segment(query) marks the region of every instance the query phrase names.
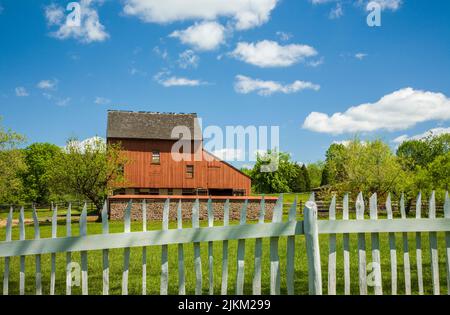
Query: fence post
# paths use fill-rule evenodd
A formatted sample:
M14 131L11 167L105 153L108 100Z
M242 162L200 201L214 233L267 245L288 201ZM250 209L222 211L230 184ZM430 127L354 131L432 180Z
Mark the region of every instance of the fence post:
M309 294L312 295L322 295L322 279L321 275L320 252L318 235L317 214L317 206L315 202L310 200L311 201L306 202L304 210L304 231L306 239L306 246L308 262L308 272Z

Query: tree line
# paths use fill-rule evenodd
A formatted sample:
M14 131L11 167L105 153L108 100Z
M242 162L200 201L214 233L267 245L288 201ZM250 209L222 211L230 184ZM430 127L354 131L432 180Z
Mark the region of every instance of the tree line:
M276 193L308 191L313 188L329 196L331 192L342 195L347 192L354 193L361 191L365 193L376 193L383 197L390 192L397 196L404 192L410 200L420 191L428 193L434 190L442 197L449 188L450 174L450 134L435 135L431 134L424 138L404 141L394 150L386 143L380 139L366 141L362 141L357 137L345 143L332 143L326 152L324 161L301 166L291 160L289 154L281 152L275 152L279 157L278 169L271 173L260 173L261 166L268 160L270 154L259 156L253 168L244 170L252 179L253 190L257 193ZM308 182L307 186L302 184Z
M120 147L116 144L107 144L100 138L93 138L90 142L82 143L73 138L68 140L66 146L61 147L48 143L34 143L23 148L25 137L9 129L5 129L0 123L0 205L12 204L19 205L25 203L35 203L39 205L47 205L53 201L58 202L63 201L82 200L91 201L100 212L105 199L115 186L119 186L123 181L123 166L126 162L120 153Z

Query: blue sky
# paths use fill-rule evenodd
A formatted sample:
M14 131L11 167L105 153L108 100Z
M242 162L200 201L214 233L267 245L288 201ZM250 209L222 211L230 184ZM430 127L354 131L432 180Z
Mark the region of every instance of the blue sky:
M253 0L211 1L199 6L202 1L165 0L81 1L81 25L71 29L66 27L67 5L70 1L26 1L0 0L0 114L3 118L3 125L26 135L29 142L51 142L62 146L68 137L88 138L97 135L105 137L107 109L173 112L197 112L205 125L280 126L280 149L291 153L296 161L311 162L324 158L324 152L331 143L352 138L356 134L365 139L382 138L394 147L402 140L420 135L433 128L437 132L450 132L450 36L450 1L378 0L381 10L381 26L368 27L366 1L324 0Z

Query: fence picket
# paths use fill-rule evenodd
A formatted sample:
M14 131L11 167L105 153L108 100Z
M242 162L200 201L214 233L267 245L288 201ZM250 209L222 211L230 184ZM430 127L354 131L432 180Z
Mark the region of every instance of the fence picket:
M379 243L379 233L371 233L372 254L372 258L375 277L375 282L374 289L375 295L382 295L382 286L381 267L381 263ZM375 192L370 198L370 219L374 220L378 220L377 205L377 195Z
M55 294L56 276L56 254L52 252L51 257L51 265L50 286L50 295L54 295ZM52 210L53 210L52 215L52 238L57 238L57 205L55 205Z
M19 294L24 296L25 292L25 256L21 255L23 256L20 256L20 261L19 288ZM24 210L23 205L20 209L19 218L19 239L21 240L25 240L25 236L24 215Z
M328 295L336 295L336 234L329 234L329 245L328 268ZM337 196L333 195L332 200L330 204L329 211L329 220L333 221L336 220L336 197Z
M142 249L142 295L146 295L147 293L147 247L144 246ZM147 207L145 199L143 199L142 204L143 232L147 232Z
M125 249L124 247L124 260L122 278L122 295L128 295L128 277L129 271L130 251L130 247L126 247ZM124 233L130 233L131 231L131 215L132 201L131 199L128 203L124 213Z
M71 267L71 252L67 252L66 255L66 295L71 295L72 282ZM71 203L69 203L66 215L66 235L67 237L71 237L72 233L71 232Z
M322 282L320 258L320 249L318 236L317 213L317 206L314 200L314 195L312 194L308 202L306 202L304 210L304 232L306 241L306 245L308 262L308 275L309 295L322 295Z
M168 293L168 245L162 245L161 250L161 273L160 290L160 294L163 295L167 295ZM162 229L163 231L167 231L168 230L169 222L169 212L170 200L168 199L167 198L164 204L163 211Z
M439 261L437 245L437 232L430 232L429 235L430 249L431 265L433 292L434 295L440 295L439 272ZM435 191L433 191L430 198L429 203L429 219L436 219Z
M424 293L423 282L422 259L422 239L421 232L416 232L416 259L417 269L418 287L419 295L423 295ZM421 218L421 204L422 196L420 191L419 193L416 200L416 218L419 219Z
M181 295L185 295L185 278L184 257L184 253L183 244L178 244L178 264L179 286L179 290L178 294ZM177 213L177 228L181 231L183 227L182 225L183 221L182 212L182 206L181 199L180 199L178 204Z
M261 295L261 271L262 249L262 238L256 238L255 241L254 274L252 286L253 290L252 291L253 295ZM264 224L265 212L265 201L263 196L260 203L260 208L259 213L258 224Z
M389 235L390 258L391 266L391 295L397 295L397 284L398 280L397 271L397 261L396 240L395 233L390 232ZM387 219L393 220L392 204L391 200L391 196L389 193L386 202Z
M194 249L194 259L196 279L195 294L197 295L201 295L202 293L202 271L201 264L200 247L200 243L195 241L193 245ZM196 199L192 210L192 227L195 228L199 228L199 201L200 200Z
M226 295L228 291L228 240L224 240L223 242L222 263L222 274L221 293L222 295ZM229 200L228 198L225 202L224 206L223 225L228 227L229 223Z
M271 237L270 240L270 290L270 295L280 295L280 269L279 262L278 245L279 237ZM273 214L272 221L274 223L278 223L282 221L283 199L283 195L280 195L273 210Z
M449 294L450 296L450 232L446 232L445 234L446 250L446 264L447 284L447 294ZM445 197L444 210L444 214L445 218L450 218L450 199L449 194L447 191Z
M286 272L287 280L286 284L287 286L287 291L288 295L294 295L294 283L295 249L295 235L287 237L287 254L286 252L287 268ZM288 217L288 221L292 222L296 221L297 196L295 196L293 203L289 210Z
M350 288L351 290L350 283L350 243L349 234L344 232L343 237L343 245L344 267L344 294L346 295L350 295ZM348 193L344 195L343 204L343 220L349 220L349 197Z
M212 295L214 294L214 289L213 268L213 242L211 241L209 242L208 243L208 252L209 272L209 294ZM208 216L208 227L213 227L214 221L212 202L211 197L210 199L209 197L207 206Z
M3 289L3 295L8 295L9 293L9 273L10 261L10 257L5 257L4 262L5 267L4 268ZM10 207L10 210L8 214L5 235L6 233L5 241L9 243L12 239L12 221L13 207Z
M359 273L359 281L360 295L367 295L367 291L366 260L366 248L365 233L358 233L358 251ZM364 209L365 209L363 197L361 191L358 195L356 202L356 220L364 220Z
M408 240L408 236L407 232L403 232L402 234L403 244L403 260L404 266L405 288L405 294L407 295L411 295L411 279L410 264L409 247ZM401 219L406 219L405 203L404 196L403 192L401 197L400 204Z
M237 261L236 284L236 295L242 295L244 290L244 286L245 264L245 239L238 239L237 257ZM240 217L240 225L245 225L246 223L247 209L247 205L248 201L247 198L241 208Z
M103 284L103 295L109 295L109 249L104 249L102 250L103 266L103 272L102 276ZM102 222L102 234L109 234L108 213L107 202L105 201L101 214Z
M35 275L36 295L42 295L42 283L41 262L41 256L42 255L39 254L35 255L35 266L36 268ZM34 239L40 239L40 234L39 223L36 210L34 203L32 207L32 212L34 227Z
M80 252L81 260L81 277L82 291L82 295L88 295L88 264L87 251L82 251ZM85 203L83 207L82 212L80 216L80 226L79 230L80 236L86 236L87 234L87 203Z

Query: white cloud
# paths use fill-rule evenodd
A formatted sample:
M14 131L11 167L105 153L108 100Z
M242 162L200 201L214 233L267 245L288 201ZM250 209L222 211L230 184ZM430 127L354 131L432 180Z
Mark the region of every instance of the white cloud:
M275 93L281 93L288 94L298 92L307 89L311 89L316 91L320 89L320 86L312 83L298 80L290 84L283 85L282 83L274 81L265 81L257 79L253 79L246 76L240 75L236 75L236 81L234 86L236 93L246 94L254 92L262 96L269 96Z
M343 16L344 12L343 13L342 5L341 3L337 3L335 7L336 8L331 9L330 13L329 14L329 18L332 19L337 19Z
M359 0L359 3L363 5L366 9L367 11L368 5L369 3L374 2L379 4L382 10L386 10L387 9L393 11L395 11L399 9L402 4L402 0Z
M384 96L374 103L366 103L351 107L343 113L339 112L335 113L330 116L324 113L317 112L313 112L308 115L303 124L303 128L318 132L336 134L362 132L370 132L378 130L386 130L390 131L403 130L422 122L437 120L443 121L450 120L450 100L444 94L419 90L415 90L412 88L404 88Z
M162 23L169 23L177 21L196 20L215 20L221 17L227 17L234 19L234 27L240 30L247 29L262 25L269 20L271 12L277 4L278 0L192 0L188 1L184 0L126 0L124 8L125 14L136 16L145 22Z
M313 67L317 67L322 64L324 63L324 58L322 57L316 60L312 60L307 63L307 65Z
M217 49L220 45L224 43L225 39L225 28L220 24L216 22L203 22L201 23L196 23L184 30L179 30L175 31L169 35L170 37L177 38L183 43L191 46L195 49L205 51Z
M188 86L192 87L197 86L208 84L209 83L196 79L191 79L183 77L171 76L169 71L161 71L154 76L154 78L157 82L165 87L184 86Z
M107 105L111 103L110 99L103 97L99 97L97 96L94 101L95 104L102 105Z
M190 50L187 50L179 54L178 63L180 68L184 69L191 68L195 68L198 66L199 60L200 58L196 55L194 51Z
M153 52L159 56L164 60L165 60L169 57L168 53L166 49L162 50L161 50L159 46L155 46L153 49Z
M450 127L445 128L441 127L437 127L439 128L434 128L427 131L423 133L415 135L414 136L402 135L391 141L398 144L400 144L405 141L412 140L421 140L426 138L435 137L436 137L443 134L450 134Z
M60 39L64 39L73 38L83 43L89 43L97 41L103 41L109 38L109 34L105 31L105 27L100 22L97 10L94 6L95 2L102 5L103 1L97 0L82 0L78 2L80 5L80 16L81 20L79 26L73 26L65 21L65 12L63 7L53 4L50 5L45 8L45 14L47 21L50 26L58 26L57 30L51 33L51 36Z
M29 94L27 90L26 91L25 87L19 86L21 87L16 87L15 90L16 96L20 97L24 97L29 96Z
M287 67L304 60L305 58L317 55L317 51L313 47L306 45L292 44L283 46L274 41L265 40L255 43L239 42L234 51L229 54L233 57L250 64L265 68L268 67Z
M364 53L356 53L355 55L355 59L356 58L360 60L364 59L368 54Z
M50 79L48 80L41 80L37 85L38 88L41 89L48 90L52 90L56 89L58 82L58 80L56 79Z

